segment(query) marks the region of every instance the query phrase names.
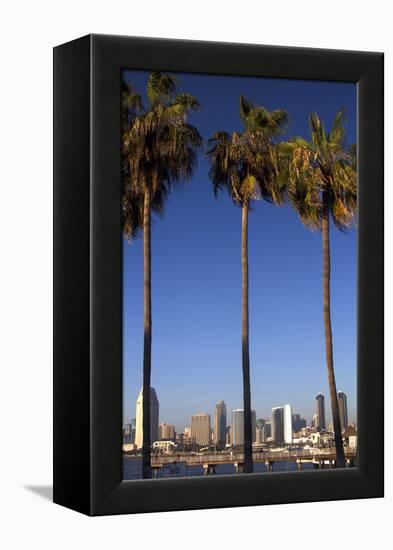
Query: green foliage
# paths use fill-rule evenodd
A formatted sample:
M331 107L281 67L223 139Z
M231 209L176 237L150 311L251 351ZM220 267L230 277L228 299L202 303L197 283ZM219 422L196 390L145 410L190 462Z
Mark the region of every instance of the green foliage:
M159 103L164 104L169 101L175 92L176 88L176 79L171 75L165 74L158 72L153 72L148 80L146 92L150 103L153 106Z
M141 105L132 98L133 89L124 90L123 105L133 105L129 108L127 117L123 116L122 148L123 154L123 224L125 237L136 238L143 223L143 206L146 189L150 191L152 210L158 214L162 214L164 206L172 185L182 183L191 177L197 160L196 151L202 146L202 139L197 129L186 121L190 110L200 110L200 105L195 97L187 93L176 95L176 82L173 76L152 72L147 85L147 92L150 108L145 111Z
M283 197L282 191L284 187L279 183L277 161L274 142L274 138L282 132L285 127L287 116L286 112L282 110L269 112L263 107L254 106L251 102L240 96L240 115L244 128L242 133L234 132L230 134L223 131L216 132L209 140L209 148L207 152L211 165L209 173L215 195L222 189L226 189L233 201L239 206L248 205L255 200L262 199L277 204L281 204Z
M336 115L330 131L327 135L324 126L315 112L310 115L311 140L308 142L301 138L295 138L288 142L282 143L277 147L279 180L284 183L288 198L304 224L312 229L320 230L324 207L328 209L335 225L341 230L348 228L353 224L357 205L356 147L345 148L345 121L344 110L340 110Z

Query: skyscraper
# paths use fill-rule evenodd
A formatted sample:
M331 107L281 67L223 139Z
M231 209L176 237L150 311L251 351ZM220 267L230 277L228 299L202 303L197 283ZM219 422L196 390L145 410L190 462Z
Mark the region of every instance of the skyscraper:
M158 440L158 432L159 410L159 404L156 393L154 388L150 388L150 417L151 443ZM137 448L141 448L143 445L143 388L142 388L137 399L136 406L136 419L135 442Z
M211 431L210 422L210 415L206 413L202 413L191 416L191 436L192 440L199 445L204 446L210 444L210 435Z
M232 445L236 446L239 445L244 445L244 409L236 409L232 411ZM251 410L252 434L252 442L256 441L256 414L255 410Z
M256 428L258 429L262 429L265 424L265 419L259 418L256 422Z
M230 445L232 444L231 435L231 426L228 426L226 430L226 445Z
M287 404L281 407L274 407L272 410L272 438L275 443L280 444L292 444L292 412L291 405Z
M221 401L216 404L214 420L214 427L213 440L216 446L220 448L225 447L226 437L226 427L227 422L226 417L226 406L224 402L225 401Z
M306 421L305 419L301 418L300 414L298 414L296 413L292 415L292 424L293 432L296 433L300 431L301 429L306 427Z
M174 425L167 424L162 422L159 426L159 439L162 440L168 440L175 441L176 438L175 427Z
M348 418L347 401L347 397L345 393L341 391L339 391L337 395L338 397L338 401L339 411L340 421L342 430L346 430L348 426Z
M283 407L273 407L272 410L272 437L273 441L277 444L282 444L284 441L284 412Z
M257 444L261 444L263 441L263 428L256 427L256 442Z
M290 404L286 404L285 406L284 404L284 443L287 444L292 444L292 411L291 406Z
M126 423L123 427L123 444L127 444L132 443L131 438L131 425L130 423Z
M133 418L131 421L131 443L135 444L136 430L136 418Z
M320 393L318 393L316 397L316 427L318 431L321 431L326 429L325 415L325 408L324 395Z
M123 428L123 443L128 444L134 444L135 442L135 418L131 420L131 423L126 423L124 427Z
M268 438L270 438L272 434L272 426L271 422L267 421L265 421L265 423L263 427L261 429L262 435L261 433L262 441L262 442L266 442Z

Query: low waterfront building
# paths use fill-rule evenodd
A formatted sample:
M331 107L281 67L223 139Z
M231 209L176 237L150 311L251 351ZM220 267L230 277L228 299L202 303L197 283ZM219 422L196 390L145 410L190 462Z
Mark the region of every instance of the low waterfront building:
M123 453L124 452L128 452L135 451L137 450L137 446L135 444L131 443L124 443L122 446Z
M169 440L162 440L158 441L154 441L152 447L153 447L153 451L156 450L164 454L170 454L176 449L176 445L173 441Z

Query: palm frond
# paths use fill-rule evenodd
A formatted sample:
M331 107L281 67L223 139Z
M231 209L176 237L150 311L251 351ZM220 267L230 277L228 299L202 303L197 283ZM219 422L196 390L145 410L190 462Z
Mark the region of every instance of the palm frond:
M240 95L240 117L244 126L244 131L230 134L220 131L212 135L208 142L207 154L210 161L210 168L209 175L213 185L213 190L216 196L218 191L226 189L233 201L240 206L245 204L249 205L255 200L262 199L278 205L283 202L283 187L282 182L278 182L278 164L277 157L272 140L286 120L286 113L281 110L270 112L263 107L257 107Z
M158 103L164 103L170 100L174 94L176 89L176 79L173 75L166 74L159 72L153 72L150 76L148 80L146 92L151 105L155 105Z
M312 113L309 118L311 133L311 142L296 138L288 142L282 143L277 146L279 180L285 188L287 197L299 216L303 224L313 229L320 229L323 209L322 201L327 199L327 206L334 223L341 231L350 227L354 222L357 205L357 179L355 154L353 149L345 150L344 113L343 109L336 114L330 133L326 136L324 125L316 113Z
M182 93L178 95L177 95L174 101L174 105L178 105L182 107L186 111L190 110L199 111L201 110L201 106L199 102L196 97L189 93Z
M343 107L335 116L331 129L328 135L328 140L331 146L342 149L344 147L345 131L344 125L345 121L345 110Z
M146 89L151 109L145 112L135 113L127 127L123 126L122 145L122 156L123 178L126 183L123 193L123 226L126 237L135 238L138 234L142 221L140 216L146 189L150 189L152 200L151 205L154 212L159 215L163 214L165 203L173 185L182 183L191 177L197 161L197 151L202 145L202 139L197 129L187 122L188 111L197 110L200 106L196 98L187 92L176 96L176 81L174 77L160 73L152 73L149 78Z

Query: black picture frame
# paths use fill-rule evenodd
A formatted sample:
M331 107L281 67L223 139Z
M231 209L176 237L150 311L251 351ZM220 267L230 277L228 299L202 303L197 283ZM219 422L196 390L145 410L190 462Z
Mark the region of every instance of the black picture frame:
M98 35L90 35L54 48L54 502L89 515L99 515L360 498L382 497L384 480L383 355L383 53L375 53ZM211 74L357 82L358 100L359 239L358 258L358 467L345 470L262 474L134 481L122 481L122 256L120 140L121 133L120 91L122 69L149 70Z

